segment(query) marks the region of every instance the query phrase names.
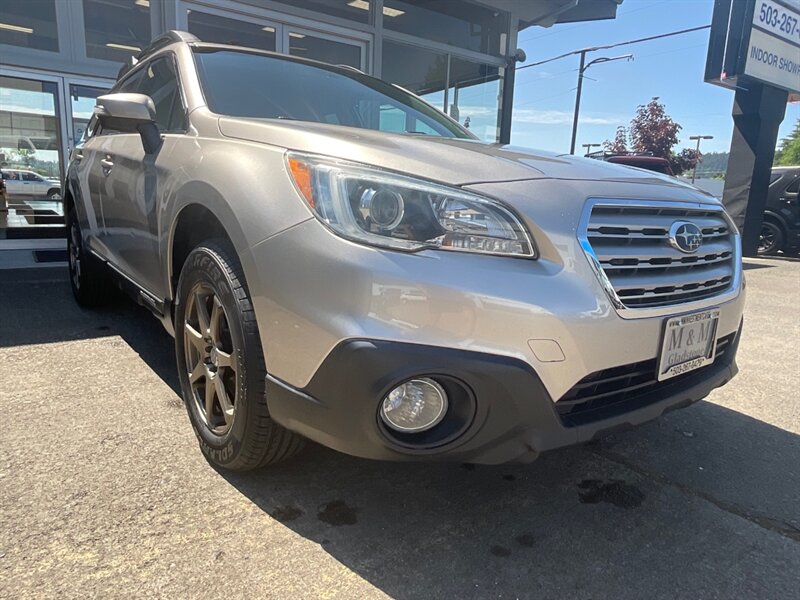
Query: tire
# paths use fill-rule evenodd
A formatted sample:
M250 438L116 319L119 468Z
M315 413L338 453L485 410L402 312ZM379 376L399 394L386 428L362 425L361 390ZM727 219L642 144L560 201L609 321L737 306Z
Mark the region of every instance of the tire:
M280 462L297 453L304 446L304 440L275 422L269 416L266 399L266 368L253 306L237 254L227 240L215 239L200 244L189 254L182 268L177 288L175 312L175 349L182 394L193 429L205 458L215 466L234 471L245 471Z
M60 189L56 188L53 188L47 192L47 199L55 201L60 200L62 199L62 195Z
M105 266L95 257L85 250L81 231L75 208L71 207L66 216L68 262L69 277L73 295L78 304L84 307L95 307L108 303L115 291L105 271Z
M764 220L762 224L757 252L760 255L774 255L783 248L785 237L782 228L774 222L769 220Z

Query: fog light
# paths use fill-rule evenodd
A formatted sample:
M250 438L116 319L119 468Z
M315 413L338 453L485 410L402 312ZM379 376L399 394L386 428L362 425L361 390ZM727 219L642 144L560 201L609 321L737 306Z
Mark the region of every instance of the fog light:
M418 432L430 429L439 423L443 418L447 410L447 394L441 385L429 378L419 378L410 380L394 388L383 401L380 412L383 420L389 427L402 432Z

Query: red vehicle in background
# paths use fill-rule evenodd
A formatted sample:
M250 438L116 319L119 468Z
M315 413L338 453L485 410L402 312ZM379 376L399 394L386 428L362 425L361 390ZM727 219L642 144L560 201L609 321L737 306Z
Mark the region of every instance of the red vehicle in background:
M600 151L587 154L586 156L608 162L626 165L672 176L675 175L668 160L664 158L653 156L652 154L638 153L614 153L606 151Z

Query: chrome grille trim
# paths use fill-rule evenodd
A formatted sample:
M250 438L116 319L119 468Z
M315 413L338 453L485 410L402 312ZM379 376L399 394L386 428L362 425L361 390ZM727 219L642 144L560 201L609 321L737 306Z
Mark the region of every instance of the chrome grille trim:
M730 300L738 296L741 284L741 245L738 230L720 205L682 202L611 199L588 199L578 229L578 240L594 272L612 304L620 315L626 318L650 317L700 309ZM668 245L670 226L677 220L688 220L698 225L703 233L703 244L696 254L684 254Z

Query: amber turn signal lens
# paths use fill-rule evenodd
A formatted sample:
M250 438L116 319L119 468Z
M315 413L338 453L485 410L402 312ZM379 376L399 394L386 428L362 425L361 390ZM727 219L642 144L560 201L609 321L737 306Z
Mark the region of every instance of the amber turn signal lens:
M290 171L296 186L312 209L316 209L316 204L313 195L313 191L311 179L311 170L308 164L295 158L289 158L288 163Z

